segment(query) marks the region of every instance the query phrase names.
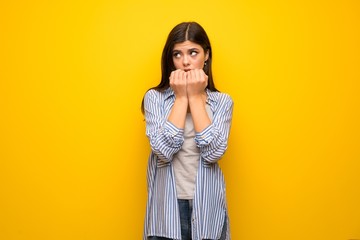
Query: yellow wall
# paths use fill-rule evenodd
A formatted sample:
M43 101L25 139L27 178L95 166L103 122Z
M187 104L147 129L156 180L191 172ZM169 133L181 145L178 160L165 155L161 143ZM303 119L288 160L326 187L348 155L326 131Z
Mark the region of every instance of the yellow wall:
M234 116L229 149L221 163L226 179L233 240L337 240L360 239L360 46L360 7L359 1L268 1L130 1L43 1L1 1L0 8L0 240L92 240L141 239L146 198L146 168L149 146L144 133L145 128L140 103L145 90L158 83L160 76L160 55L167 34L174 25L182 21L195 20L205 27L213 44L215 80L218 88L231 94L235 102Z

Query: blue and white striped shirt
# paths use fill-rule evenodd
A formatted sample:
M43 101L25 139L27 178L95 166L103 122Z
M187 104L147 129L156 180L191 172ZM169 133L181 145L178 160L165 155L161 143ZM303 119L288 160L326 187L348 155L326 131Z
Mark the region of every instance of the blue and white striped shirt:
M149 157L147 173L148 195L144 233L144 240L149 236L158 236L172 239L181 240L181 229L174 174L172 163L173 155L182 148L184 129L179 129L167 120L175 100L173 89L169 88L164 91L149 90L144 96L144 105L146 124L146 134L149 139L152 151ZM195 134L195 141L200 150L200 158L198 172L196 178L195 194L193 201L192 228L192 240L211 239L219 239L222 231L225 218L227 218L227 235L226 240L230 240L230 235L226 201L224 176L217 162L226 152L232 117L233 101L229 95L218 92L212 92L207 89L207 102L210 106L213 116L212 123L202 131Z

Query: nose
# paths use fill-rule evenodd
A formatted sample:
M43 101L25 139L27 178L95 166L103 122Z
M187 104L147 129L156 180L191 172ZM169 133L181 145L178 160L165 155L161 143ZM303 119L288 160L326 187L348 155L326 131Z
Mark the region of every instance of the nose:
M190 63L189 60L188 56L185 54L183 57L183 66L186 66L184 67L189 66Z

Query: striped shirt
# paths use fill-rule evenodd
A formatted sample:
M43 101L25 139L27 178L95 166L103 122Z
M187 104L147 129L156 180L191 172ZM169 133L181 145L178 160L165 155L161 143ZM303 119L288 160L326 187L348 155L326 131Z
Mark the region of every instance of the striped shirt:
M181 240L181 233L180 218L177 200L176 187L172 163L173 155L180 150L184 141L184 129L178 128L167 120L175 100L175 95L172 88L163 91L149 90L144 96L144 105L146 124L146 134L150 141L151 151L148 162L147 176L148 194L144 232L144 240L149 236L158 236L172 239ZM194 140L200 151L200 157L193 202L192 225L192 239L195 240L220 238L225 218L227 218L227 235L226 240L230 240L230 235L226 201L224 176L217 162L226 152L232 117L233 101L229 95L218 92L212 92L207 89L207 102L210 106L213 116L212 123L201 132L196 132Z

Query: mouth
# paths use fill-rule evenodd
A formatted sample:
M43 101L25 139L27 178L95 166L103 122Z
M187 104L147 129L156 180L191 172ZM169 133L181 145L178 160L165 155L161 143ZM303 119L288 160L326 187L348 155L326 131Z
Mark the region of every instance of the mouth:
M192 69L184 69L185 72L187 72L191 70Z

